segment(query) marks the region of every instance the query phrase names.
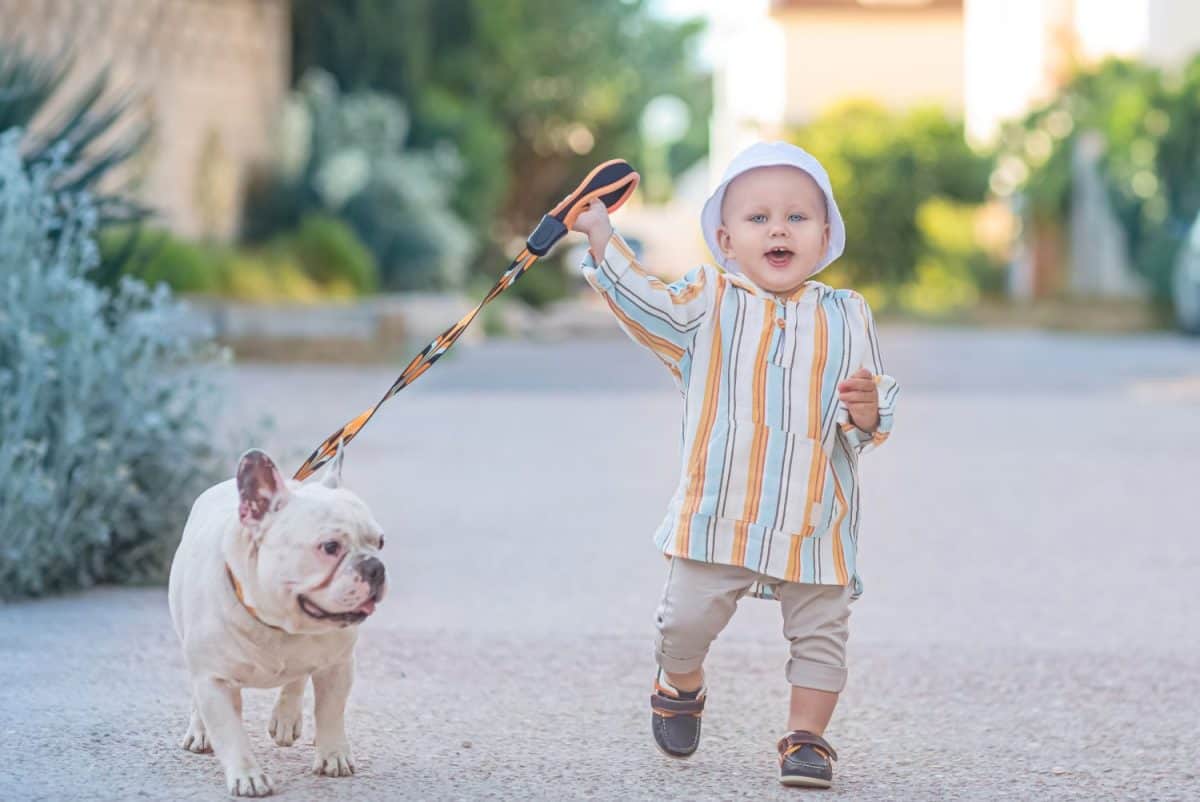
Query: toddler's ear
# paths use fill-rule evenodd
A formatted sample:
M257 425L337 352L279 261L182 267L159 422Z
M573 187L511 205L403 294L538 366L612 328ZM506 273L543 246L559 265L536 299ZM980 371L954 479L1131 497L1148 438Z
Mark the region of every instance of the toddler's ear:
M717 244L727 259L733 255L730 252L731 238L727 229L722 225L716 229L716 236Z

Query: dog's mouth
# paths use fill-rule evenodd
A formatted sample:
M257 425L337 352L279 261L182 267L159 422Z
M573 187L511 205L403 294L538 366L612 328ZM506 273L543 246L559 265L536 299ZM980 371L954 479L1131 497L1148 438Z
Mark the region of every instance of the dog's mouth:
M343 625L351 625L360 623L373 613L378 599L373 595L355 610L342 612L331 612L324 609L307 597L301 594L297 597L300 609L312 619L334 623L339 623Z

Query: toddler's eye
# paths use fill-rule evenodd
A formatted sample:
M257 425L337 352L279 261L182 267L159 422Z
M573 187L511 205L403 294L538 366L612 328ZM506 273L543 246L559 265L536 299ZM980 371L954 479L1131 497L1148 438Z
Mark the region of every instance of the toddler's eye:
M324 553L330 556L334 556L340 552L341 544L337 541L326 541L319 546Z
M766 222L766 216L763 214L756 214L752 215L748 218L750 222L759 223Z
M793 214L788 217L791 222L801 222L806 219L804 215L800 214Z

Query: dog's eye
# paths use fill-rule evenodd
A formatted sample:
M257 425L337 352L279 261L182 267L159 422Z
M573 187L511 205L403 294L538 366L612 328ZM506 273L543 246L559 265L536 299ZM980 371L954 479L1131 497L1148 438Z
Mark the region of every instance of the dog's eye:
M385 540L383 535L380 535L378 547L381 551L384 547Z
M340 551L341 545L338 541L328 541L324 543L320 547L327 555L334 556Z

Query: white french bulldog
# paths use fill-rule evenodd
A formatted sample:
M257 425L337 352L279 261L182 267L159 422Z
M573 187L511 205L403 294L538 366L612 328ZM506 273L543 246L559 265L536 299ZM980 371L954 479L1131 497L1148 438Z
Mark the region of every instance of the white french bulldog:
M381 529L360 497L340 486L342 454L340 449L321 481L307 484L285 479L267 454L254 449L241 456L235 478L208 489L194 502L170 571L169 608L185 654L193 691L192 717L181 746L195 753L215 751L223 766L229 791L238 796L264 796L272 792L272 783L254 758L242 722L241 688L281 688L268 729L277 744L287 747L301 736L304 688L311 675L315 699L315 773L346 777L355 771L344 727L344 710L353 680L353 653L358 625L370 615L386 592L385 567L377 556L384 540Z

